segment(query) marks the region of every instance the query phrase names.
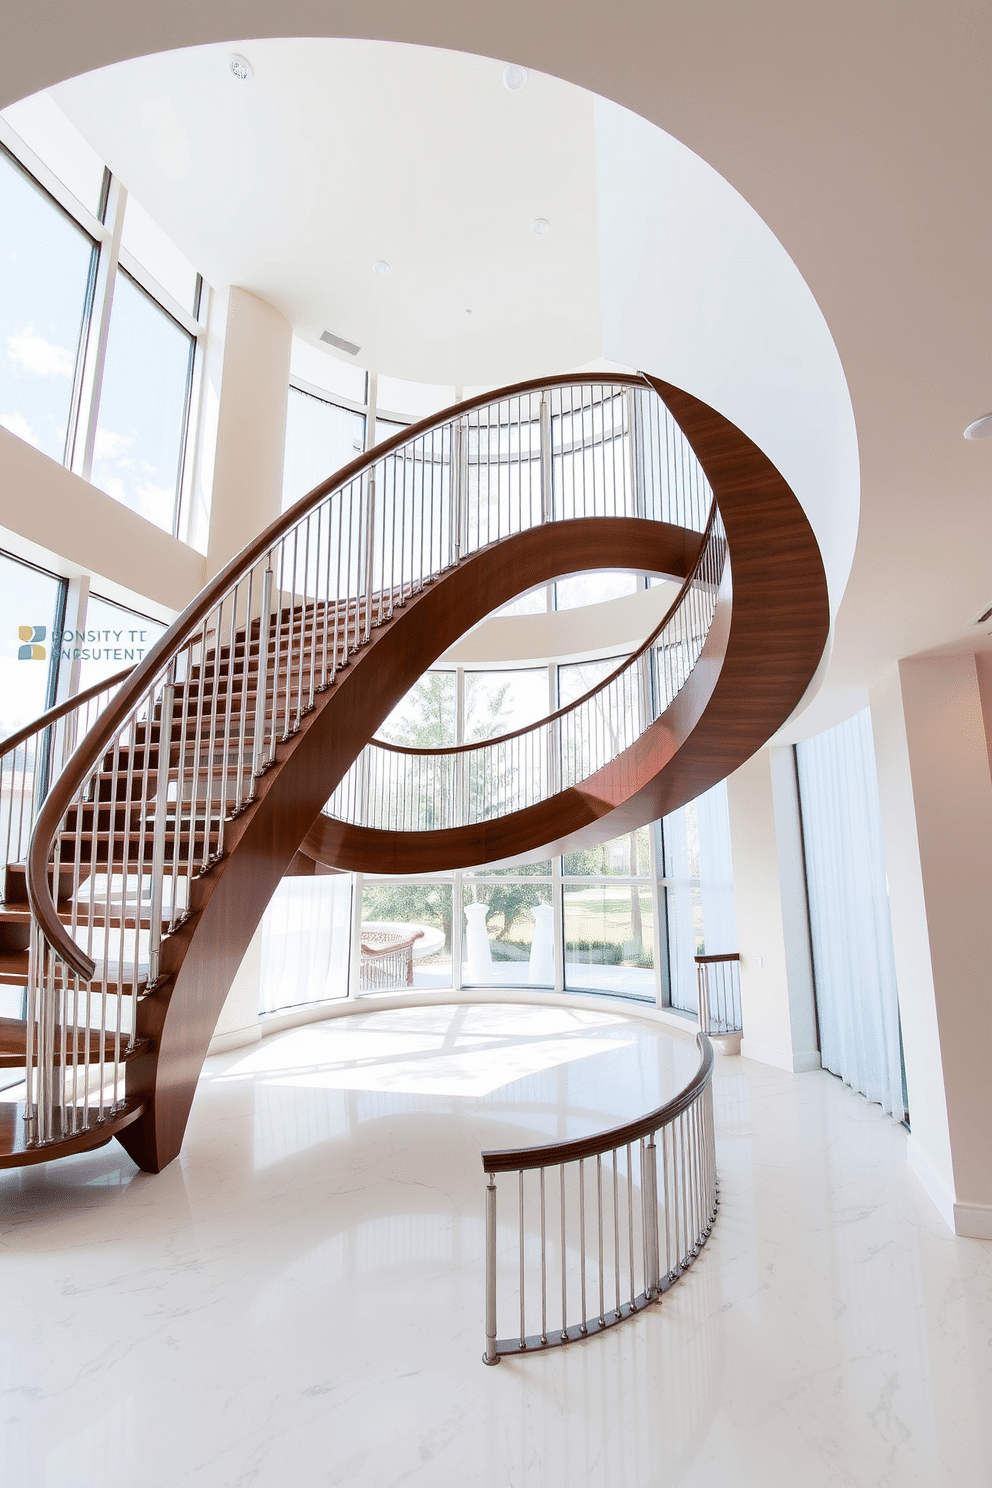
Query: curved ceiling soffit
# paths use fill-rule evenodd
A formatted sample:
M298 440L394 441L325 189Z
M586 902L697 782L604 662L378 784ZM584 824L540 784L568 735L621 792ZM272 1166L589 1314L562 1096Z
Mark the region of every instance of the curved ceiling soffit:
M640 98L637 58L625 51L623 67L611 72L601 64L615 43L602 38L606 49L599 60L553 27L546 31L512 6L501 9L498 29L467 7L457 16L419 6L416 17L380 6L375 27L344 5L315 15L309 5L291 0L274 21L265 4L247 4L240 14L245 34L273 38L249 44L259 48L304 36L327 38L332 19L335 38L359 41L376 28L377 39L492 61L510 47L516 59L581 88L599 88L596 106L603 352L611 360L630 367L653 367L678 386L688 387L748 433L770 455L797 495L817 535L826 570L832 615L836 614L850 571L857 534L859 495L858 451L850 395L831 333L801 272L766 222L704 157L666 131L658 96ZM207 44L239 44L207 9L207 14L142 23L133 14L115 15L113 36L92 23L86 43L68 55L52 53L24 17L7 55L32 51L39 84L50 84L84 66L113 63L115 52L136 55ZM20 91L32 70L22 67L19 80L6 88ZM735 130L747 130L748 119L732 119Z

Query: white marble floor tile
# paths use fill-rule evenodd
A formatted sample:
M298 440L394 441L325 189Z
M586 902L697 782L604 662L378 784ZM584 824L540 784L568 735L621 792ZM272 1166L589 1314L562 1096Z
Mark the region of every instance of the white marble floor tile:
M4 1488L387 1488L713 1488L835 1488L988 1488L992 1481L992 1245L952 1238L906 1166L904 1131L825 1073L794 1076L734 1058L718 1059L715 1082L722 1202L713 1236L693 1269L659 1306L598 1339L485 1369L483 1351L483 1148L541 1141L606 1127L666 1100L696 1068L696 1049L658 1026L584 1009L465 1006L374 1011L273 1036L254 1049L212 1059L199 1088L182 1158L157 1178L139 1174L117 1145L69 1162L0 1174L0 1481Z

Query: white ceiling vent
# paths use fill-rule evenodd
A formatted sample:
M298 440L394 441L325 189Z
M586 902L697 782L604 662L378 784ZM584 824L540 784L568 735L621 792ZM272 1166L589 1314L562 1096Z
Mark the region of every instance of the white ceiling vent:
M361 349L359 346L326 330L321 333L320 340L325 343L330 345L353 356L357 355Z

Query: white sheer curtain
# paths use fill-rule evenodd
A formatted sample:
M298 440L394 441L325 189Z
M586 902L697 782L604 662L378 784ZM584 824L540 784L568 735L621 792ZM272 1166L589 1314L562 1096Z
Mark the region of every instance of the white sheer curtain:
M822 1065L899 1120L905 1116L897 991L870 713L866 710L845 723L797 746L797 754Z
M663 827L669 955L670 998L674 1007L695 1013L697 1006L695 958L699 944L711 955L737 950L728 802L725 782L721 782L693 802L664 818Z
M284 878L264 914L260 984L260 1012L264 1013L303 1003L347 996L348 987L351 917L352 876L346 873L326 876Z
M729 812L726 781L721 781L696 800L699 847L699 873L705 946L706 954L722 954L738 950L734 900Z
M690 807L684 807L663 818L665 897L668 937L669 994L671 1005L680 1010L695 1013L697 1009L695 966L696 938L694 919L694 900L698 891L693 882L697 865L692 850L695 824Z

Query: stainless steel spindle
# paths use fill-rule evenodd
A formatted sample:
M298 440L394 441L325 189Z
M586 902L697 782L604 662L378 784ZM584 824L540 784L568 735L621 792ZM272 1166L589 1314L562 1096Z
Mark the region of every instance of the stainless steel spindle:
M490 1174L486 1192L487 1237L486 1252L487 1283L486 1290L486 1351L483 1361L491 1366L499 1362L496 1347L497 1323L497 1287L496 1264L497 1212L496 1208L497 1194L494 1175Z
M562 1339L566 1339L568 1326L567 1307L567 1259L566 1236L566 1165L562 1163L559 1170L560 1202L560 1233L561 1255Z

